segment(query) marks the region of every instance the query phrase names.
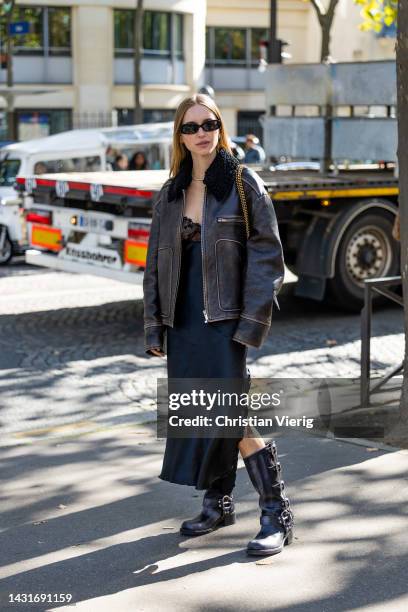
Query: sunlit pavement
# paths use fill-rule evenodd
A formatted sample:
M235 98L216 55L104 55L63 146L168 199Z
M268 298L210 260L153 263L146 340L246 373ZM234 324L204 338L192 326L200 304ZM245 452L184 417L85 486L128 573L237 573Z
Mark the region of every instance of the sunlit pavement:
M18 266L0 277L0 392L1 446L0 611L73 609L57 601L59 594L72 594L74 609L94 611L265 610L316 612L353 610L397 612L408 609L406 570L408 552L407 505L408 452L370 442L348 442L304 430L287 428L276 436L286 487L295 515L295 540L279 555L259 559L246 556L245 545L259 529L258 500L240 459L236 490L237 524L196 539L178 535L181 521L198 513L202 494L191 487L173 485L158 479L165 441L156 437L154 421L157 377L165 376L165 360L145 356L143 342L142 304L136 288L89 277L79 277ZM252 376L359 376L360 317L326 309L323 305L296 300L287 287L280 300L281 312L275 311L272 331L262 350L249 350L248 361ZM389 307L374 317L373 370L380 373L403 358L402 311ZM54 604L10 603L10 594L48 594Z
M406 568L408 556L407 502L408 452L379 449L294 431L276 436L287 491L295 514L295 540L279 555L263 558L247 557L244 548L260 527L257 498L241 461L236 485L237 524L198 538L179 536L178 529L181 521L198 513L202 494L191 487L173 485L158 479L164 442L155 438L154 428L125 426L56 442L51 439L0 449L2 488L2 514L0 586L0 610L72 610L70 605L8 604L10 593L39 593L70 594L76 610L105 611L257 610L329 611L352 610L401 612L408 607Z

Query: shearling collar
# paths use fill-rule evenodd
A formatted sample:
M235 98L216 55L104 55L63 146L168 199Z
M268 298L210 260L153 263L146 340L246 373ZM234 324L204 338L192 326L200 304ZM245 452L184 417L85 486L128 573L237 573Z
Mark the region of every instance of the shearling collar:
M239 164L238 160L224 149L220 149L213 161L205 173L203 182L219 202L228 194L234 184L236 169ZM178 197L182 194L182 190L187 188L190 184L192 179L192 158L189 151L182 163L178 173L170 182L168 193L168 201L171 201Z

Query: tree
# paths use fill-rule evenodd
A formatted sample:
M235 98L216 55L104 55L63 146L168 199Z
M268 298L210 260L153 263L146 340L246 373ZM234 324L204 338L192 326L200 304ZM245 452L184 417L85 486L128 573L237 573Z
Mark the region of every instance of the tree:
M363 22L359 25L359 29L363 31L373 30L376 32L380 32L384 25L389 26L396 22L397 22L398 8L398 0L354 0L354 4L362 6L361 15L363 18Z
M397 151L399 170L399 237L401 245L401 263L404 311L405 345L404 371L400 404L400 419L404 425L408 426L408 272L408 145L407 141L408 127L408 76L407 72L408 64L408 6L406 0L353 0L364 8L360 11L364 20L359 29L381 31L383 24L390 26L395 21L397 26L396 62L397 84L398 151Z
M407 272L408 264L408 147L407 139L408 127L408 77L407 73L408 61L408 8L406 0L399 0L398 7L398 21L396 55L397 81L397 105L398 127L398 153L399 175L399 203L402 279L404 306L405 343L404 373L400 405L400 415L403 422L408 425L408 345L407 341L408 335L408 276Z
M141 88L142 84L141 79L141 58L142 54L141 51L143 47L143 0L137 0L137 7L134 13L134 73L134 123L143 123L143 112L141 98Z
M322 0L310 0L310 1L316 12L319 23L321 27L322 35L322 39L320 59L321 62L327 61L330 57L330 46L331 30L335 14L335 11L339 0L330 0L329 6L327 10L325 10Z

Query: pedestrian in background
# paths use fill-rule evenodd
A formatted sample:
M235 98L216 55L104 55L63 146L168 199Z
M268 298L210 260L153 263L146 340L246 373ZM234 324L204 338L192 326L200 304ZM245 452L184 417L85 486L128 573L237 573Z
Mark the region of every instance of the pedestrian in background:
M244 163L253 164L259 164L265 162L266 156L264 150L259 143L259 139L253 134L248 134L246 137L246 150L245 154Z
M163 357L167 354L167 371L169 386L181 379L238 379L248 392L250 384L250 374L246 364L248 347L260 348L270 329L273 303L283 282L284 272L283 252L274 207L259 176L251 168L240 167L242 184L237 173L240 164L231 151L224 121L214 100L202 93L183 99L175 114L170 179L164 184L154 204L143 283L145 344L146 353ZM238 456L240 452L252 483L259 495L261 530L247 545L247 554L268 555L278 553L293 540L293 514L281 478L281 465L278 460L275 441L266 442L249 426L244 436L227 438L167 437L160 479L174 483L194 486L198 490L205 490L201 514L182 523L180 531L183 535L198 536L235 522L235 510L232 492L235 485ZM245 192L247 207L245 215L241 189ZM221 408L217 403L212 414Z
M229 144L232 154L240 161L244 161L245 155L245 153L243 149L235 142L230 138L229 140Z
M116 156L114 161L113 168L114 171L124 171L128 170L129 163L126 154L122 153Z
M143 151L137 151L132 157L129 164L129 169L132 170L144 170L148 169L148 163L145 155Z

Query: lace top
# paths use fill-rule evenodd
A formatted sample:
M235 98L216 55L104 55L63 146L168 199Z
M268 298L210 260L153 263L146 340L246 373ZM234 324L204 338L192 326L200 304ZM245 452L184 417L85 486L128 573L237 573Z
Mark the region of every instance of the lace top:
M182 231L181 236L182 240L186 240L199 241L201 240L201 224L193 221L191 218L184 216L183 219Z

